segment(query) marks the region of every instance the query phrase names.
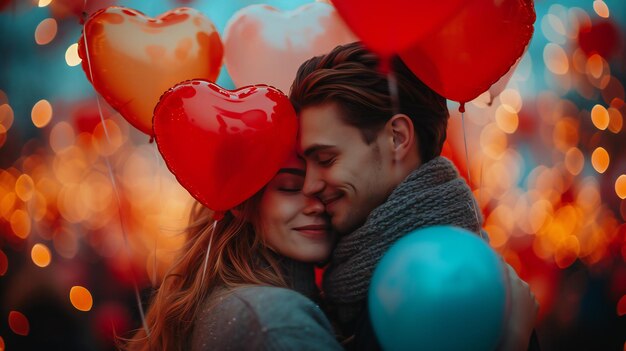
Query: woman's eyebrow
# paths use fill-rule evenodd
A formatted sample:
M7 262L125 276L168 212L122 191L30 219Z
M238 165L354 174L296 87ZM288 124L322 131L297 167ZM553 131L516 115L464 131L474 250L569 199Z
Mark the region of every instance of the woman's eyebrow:
M278 171L279 175L281 173L287 173L305 177L305 170L301 169L293 168L283 168Z

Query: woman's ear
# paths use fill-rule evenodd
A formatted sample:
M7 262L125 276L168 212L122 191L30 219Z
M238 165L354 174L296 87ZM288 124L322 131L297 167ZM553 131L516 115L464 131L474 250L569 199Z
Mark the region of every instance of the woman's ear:
M417 152L415 134L413 123L411 119L405 114L396 114L386 123L392 132L394 160L400 161L404 159L413 152Z

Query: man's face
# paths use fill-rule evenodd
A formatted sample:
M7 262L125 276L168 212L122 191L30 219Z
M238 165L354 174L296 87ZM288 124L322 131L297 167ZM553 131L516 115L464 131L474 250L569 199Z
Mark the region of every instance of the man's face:
M333 103L305 107L300 114L299 149L306 161L306 173L303 190L304 194L318 196L324 203L331 218L332 226L340 235L350 233L363 224L371 211L385 201L393 189L390 173L392 165L388 150L389 146L385 139L384 133L380 133L374 141L368 145L363 138L360 130L343 122L340 116L341 110Z

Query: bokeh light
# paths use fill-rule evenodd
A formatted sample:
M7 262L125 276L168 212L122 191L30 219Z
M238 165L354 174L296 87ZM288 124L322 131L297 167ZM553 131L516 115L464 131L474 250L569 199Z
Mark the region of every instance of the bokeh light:
M20 312L16 311L10 311L8 318L8 323L11 330L16 334L20 335L25 336L29 334L30 327L29 322L26 316Z
M30 201L33 196L34 188L34 184L32 178L26 174L20 175L15 184L15 192L18 197L24 202Z
M31 118L34 125L39 128L45 127L50 121L52 117L53 112L51 104L46 100L44 99L37 102L33 107L31 113Z
M601 105L595 105L592 109L591 114L591 118L593 123L595 127L601 130L605 130L609 125L610 120L609 113L606 108Z
M573 175L579 175L582 170L584 166L584 156L582 152L577 147L571 147L567 152L565 156L565 165L568 171Z
M548 69L554 74L563 75L567 73L569 69L569 61L567 56L563 48L558 45L553 43L550 43L545 46L543 54L545 64Z
M77 310L84 311L90 311L93 305L93 301L91 293L85 288L81 286L73 286L70 290L70 300L72 304Z
M597 147L593 152L591 158L592 165L595 170L599 173L604 173L608 167L610 162L610 158L608 152L602 147Z
M57 21L52 18L46 18L40 22L35 31L35 40L37 44L41 45L45 45L50 43L56 37L58 28Z
M51 260L51 255L50 251L46 245L38 243L32 247L31 252L31 257L35 265L42 267L46 267L50 264Z
M602 0L594 0L593 3L593 8L597 15L604 18L608 18L610 14L609 9L606 3Z
M620 199L626 199L626 175L622 173L617 179L615 183L615 191L617 195Z
M65 53L65 60L68 66L73 67L79 65L82 61L82 60L78 54L78 45L79 44L75 43L68 47Z
M49 5L52 1L53 0L39 0L38 5L40 7L45 7Z

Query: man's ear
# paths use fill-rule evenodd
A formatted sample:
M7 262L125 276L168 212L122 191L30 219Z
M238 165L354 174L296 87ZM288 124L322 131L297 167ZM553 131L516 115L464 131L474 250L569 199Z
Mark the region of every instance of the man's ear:
M394 160L402 160L416 150L415 141L416 143L413 121L405 114L396 114L387 122L387 126L392 134Z

